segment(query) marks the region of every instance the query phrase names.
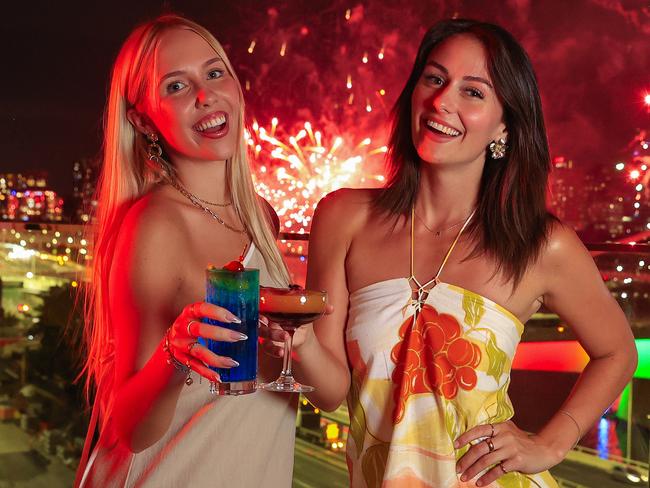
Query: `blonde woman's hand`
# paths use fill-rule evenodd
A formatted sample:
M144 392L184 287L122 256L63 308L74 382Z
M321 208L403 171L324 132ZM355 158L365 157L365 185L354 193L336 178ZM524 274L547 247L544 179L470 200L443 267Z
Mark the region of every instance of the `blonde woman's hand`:
M210 339L225 342L235 342L248 339L246 335L226 328L201 322L203 318L211 319L225 323L241 323L240 319L224 308L205 302L197 302L185 307L168 330L166 336L166 347L171 361L175 360L180 364L196 372L202 376L212 381L220 381L219 375L208 367L227 368L238 367L238 363L231 358L217 355L199 343L198 338Z

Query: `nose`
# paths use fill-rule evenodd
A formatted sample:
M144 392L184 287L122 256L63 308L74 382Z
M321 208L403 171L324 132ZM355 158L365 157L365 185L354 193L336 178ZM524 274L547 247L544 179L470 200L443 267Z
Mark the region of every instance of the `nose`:
M438 112L450 113L455 110L455 103L454 99L453 94L449 86L444 86L439 89L433 94L431 102L434 109Z
M215 102L217 98L217 94L213 90L206 86L200 86L197 90L196 99L196 103L197 107L207 107L211 105Z

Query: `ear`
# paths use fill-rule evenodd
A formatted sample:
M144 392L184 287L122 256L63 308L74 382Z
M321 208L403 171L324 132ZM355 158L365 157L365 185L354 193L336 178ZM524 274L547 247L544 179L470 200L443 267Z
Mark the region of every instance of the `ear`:
M505 141L509 140L508 139L508 132L506 127L504 123L502 122L499 126L499 127L493 140L496 141L500 139L502 139Z
M145 136L152 133L157 133L157 131L147 116L138 111L134 108L130 108L127 112L127 118L129 121L137 131L145 135Z

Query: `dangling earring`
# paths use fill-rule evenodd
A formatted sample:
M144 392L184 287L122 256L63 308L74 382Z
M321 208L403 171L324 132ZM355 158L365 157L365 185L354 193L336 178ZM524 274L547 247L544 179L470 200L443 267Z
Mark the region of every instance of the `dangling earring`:
M152 132L146 135L148 144L147 151L148 157L150 161L155 162L162 165L160 160L162 155L162 149L158 142L158 135Z
M158 142L158 135L152 132L146 135L147 143L147 155L150 162L154 164L149 166L156 172L160 171L163 178L167 180L174 177L173 167L162 157L162 148Z
M494 141L489 145L489 149L491 153L492 159L500 159L504 157L506 153L507 147L506 141L504 138L500 138L496 141Z

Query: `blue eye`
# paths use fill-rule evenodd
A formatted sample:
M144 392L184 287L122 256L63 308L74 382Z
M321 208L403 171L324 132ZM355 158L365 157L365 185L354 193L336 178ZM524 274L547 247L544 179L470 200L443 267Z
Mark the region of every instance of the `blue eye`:
M224 73L224 71L220 69L213 69L215 70L211 70L208 74L208 79L217 79L223 77Z
M181 90L186 86L183 82L177 81L176 81L167 85L167 91L168 93L172 93L177 92Z

